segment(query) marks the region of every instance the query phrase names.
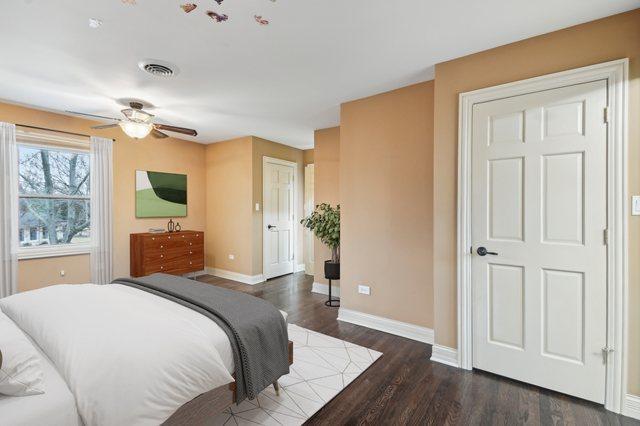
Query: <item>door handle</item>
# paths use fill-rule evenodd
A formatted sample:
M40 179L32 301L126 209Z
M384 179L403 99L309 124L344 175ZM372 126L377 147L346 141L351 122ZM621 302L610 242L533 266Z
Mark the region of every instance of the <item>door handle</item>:
M272 230L273 229L277 227L274 225L268 225L267 228L268 230Z
M482 247L478 247L477 251L476 251L478 255L482 256L491 255L498 255L498 253L496 252L491 252L486 249L487 248L480 246Z

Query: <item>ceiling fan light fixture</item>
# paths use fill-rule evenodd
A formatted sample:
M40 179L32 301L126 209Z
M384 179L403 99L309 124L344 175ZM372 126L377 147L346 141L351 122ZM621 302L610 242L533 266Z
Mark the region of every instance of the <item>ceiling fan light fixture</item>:
M146 122L150 120L150 119L154 117L153 115L141 110L131 108L129 109L125 109L121 111L129 120L137 122Z
M123 121L119 123L119 124L124 133L130 137L136 139L140 139L144 138L149 135L154 126L150 123L142 123L130 121Z

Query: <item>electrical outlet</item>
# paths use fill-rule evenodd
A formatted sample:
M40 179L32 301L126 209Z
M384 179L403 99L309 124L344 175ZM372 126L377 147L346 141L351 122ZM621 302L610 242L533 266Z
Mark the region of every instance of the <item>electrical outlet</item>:
M256 212L260 211L260 205L259 203L255 203L255 210Z
M636 196L632 196L632 210L631 214L635 216L636 216L640 215L640 196L634 195Z
M66 274L65 270L60 270L59 274L60 274L61 277L64 277Z
M229 260L233 260L235 259L235 255L233 254L229 254L228 257Z
M358 288L358 293L366 295L370 295L370 287L365 285L359 285Z

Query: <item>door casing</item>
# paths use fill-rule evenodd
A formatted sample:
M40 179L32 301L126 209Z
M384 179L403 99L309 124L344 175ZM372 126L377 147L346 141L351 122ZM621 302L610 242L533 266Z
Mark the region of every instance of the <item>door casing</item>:
M614 349L607 358L605 400L605 408L618 413L622 410L627 388L626 384L628 293L627 193L628 88L628 58L618 60L459 94L459 105L457 247L457 367L469 370L473 369L473 286L471 262L472 231L471 224L472 211L471 194L472 112L474 104L566 86L601 80L606 80L608 89L607 170L607 222L608 235L607 258L607 347Z
M314 164L310 164L305 167L304 180L305 178L304 202L303 217L308 217L313 211L315 206L314 202L315 170ZM314 261L314 245L315 237L311 231L307 229L303 229L303 255L305 267L305 273L308 275L314 275L315 262Z

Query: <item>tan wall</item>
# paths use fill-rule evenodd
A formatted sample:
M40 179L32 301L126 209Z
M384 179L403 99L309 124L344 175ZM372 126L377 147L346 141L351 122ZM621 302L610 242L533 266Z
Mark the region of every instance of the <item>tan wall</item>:
M252 137L244 137L228 141L207 145L206 150L206 203L207 207L205 261L207 267L216 268L252 276L252 231L251 224L252 206L251 202L252 192ZM235 256L234 260L229 259L230 254Z
M341 225L341 303L343 307L425 327L433 328L433 273L432 262L433 240L433 104L434 82L429 81L342 105L340 133L340 196L342 212ZM357 294L357 287L360 283L371 286L371 296Z
M303 163L305 166L314 163L314 149L305 149L307 150L303 150Z
M252 136L245 137L208 145L206 151L207 225L206 266L253 276L262 274L263 265L262 252L262 235L263 205L262 194L263 156L271 157L298 163L297 171L296 214L301 218L303 203L303 151L301 150ZM297 249L295 255L295 263L303 263L302 227L297 223ZM255 211L255 203L260 204L260 211ZM228 259L230 254L234 254L235 260Z
M97 122L0 102L0 121L48 128L117 139L113 148L114 178L114 276L125 276L129 275L129 234L133 232L142 232L151 227L166 226L167 219L135 219L135 170L152 170L188 174L188 217L177 219L184 229L193 229L203 231L205 227L205 199L204 194L205 164L204 159L205 147L200 144L173 138L159 139L147 138L138 142L129 138L117 128L105 130L94 130L89 128ZM53 283L68 282L87 282L90 275L88 255L19 261L19 289L33 289ZM66 272L66 277L61 278L58 272L63 268Z
M626 57L630 58L629 161L629 194L640 193L640 112L640 9L630 12L529 39L437 65L435 85L435 194L434 198L435 246L434 272L433 276L435 301L435 339L438 344L456 348L456 181L457 159L458 93ZM640 222L640 217L629 216L629 303L630 313L629 332L630 342L628 379L630 392L640 395L640 291Z
M253 258L252 275L262 274L263 266L263 157L270 157L295 162L297 166L296 176L295 211L297 220L295 224L296 246L294 265L304 263L303 252L303 228L298 222L303 216L304 194L304 174L303 151L298 149L253 136L253 168L252 172L253 186L253 205L260 203L260 211L252 210L253 236Z
M328 203L335 207L340 201L340 127L327 128L329 129L315 130L314 136L314 204ZM326 284L329 282L324 277L324 261L331 258L331 250L318 239L314 237L314 281L320 283ZM340 286L340 280L332 282L332 285Z
M26 291L44 287L48 285L71 283L75 284L91 282L90 259L90 255L78 255L76 256L68 256L48 258L23 260L19 261L18 270L18 292ZM60 271L65 271L65 276L60 275Z

